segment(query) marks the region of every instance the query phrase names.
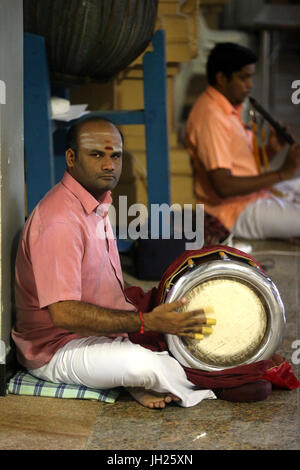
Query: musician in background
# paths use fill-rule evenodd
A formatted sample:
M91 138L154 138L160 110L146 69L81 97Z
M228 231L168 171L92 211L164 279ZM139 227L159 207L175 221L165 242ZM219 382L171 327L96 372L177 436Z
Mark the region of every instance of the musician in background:
M253 133L244 123L241 116L243 102L250 95L257 57L250 49L231 43L220 43L211 51L207 64L207 73L208 85L205 91L199 96L192 109L187 121L185 142L189 152L194 173L194 189L197 202L205 205L205 211L218 219L230 231L237 237L257 239L276 238L291 238L300 237L300 177L293 180L293 193L289 193L289 198L277 191L276 195L272 188L279 183L289 181L296 176L300 166L300 142L289 146L285 160L280 169L275 171L262 171L259 160ZM284 147L285 143L271 130L264 152L270 160Z

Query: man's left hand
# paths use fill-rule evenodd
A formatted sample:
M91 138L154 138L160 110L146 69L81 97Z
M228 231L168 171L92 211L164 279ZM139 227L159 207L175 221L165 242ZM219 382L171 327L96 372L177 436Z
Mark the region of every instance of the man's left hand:
M270 130L270 132L267 145L267 149L268 157L272 159L278 153L284 148L287 143L285 139L278 135L273 127L271 125ZM289 129L286 127L283 128L289 133Z

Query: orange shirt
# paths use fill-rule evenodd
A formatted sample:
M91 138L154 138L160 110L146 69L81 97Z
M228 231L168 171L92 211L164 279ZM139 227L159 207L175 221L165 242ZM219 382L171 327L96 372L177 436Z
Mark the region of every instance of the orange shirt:
M230 170L233 176L255 176L259 174L256 164L252 146L252 132L244 124L241 117L241 106L235 107L219 92L213 86L208 86L206 90L199 96L192 109L187 122L186 133L186 142L194 172L194 190L197 202L205 205L205 212L217 217L229 231L233 227L239 215L248 204L262 197L269 197L269 192L265 190L258 191L248 195L222 198L217 195L207 176L207 172L221 168Z

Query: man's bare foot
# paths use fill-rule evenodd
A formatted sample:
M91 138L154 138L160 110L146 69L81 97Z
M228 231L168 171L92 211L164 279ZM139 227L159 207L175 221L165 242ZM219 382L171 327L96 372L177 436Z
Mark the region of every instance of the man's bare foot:
M179 401L179 398L170 393L159 393L154 391L141 388L131 387L125 388L131 396L142 405L149 408L154 409L160 409L165 408L166 404L170 403L173 401Z

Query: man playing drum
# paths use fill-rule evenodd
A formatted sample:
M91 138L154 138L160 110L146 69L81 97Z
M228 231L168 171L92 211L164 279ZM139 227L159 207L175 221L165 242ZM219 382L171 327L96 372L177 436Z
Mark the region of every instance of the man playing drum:
M16 262L16 295L17 321L12 333L17 349L17 356L20 363L36 377L57 383L75 383L98 389L107 389L123 386L141 404L150 408L164 408L166 404L174 401L183 406L192 406L207 398L216 398L212 390L199 390L187 378L183 367L166 352L153 352L129 340L128 333L139 331L152 331L194 338L205 333L205 325L214 324L214 318L207 318L202 310L178 313L177 309L185 304L185 299L159 306L144 314L137 312L132 302L126 297L117 247L107 213L112 200L110 192L117 184L122 170L123 140L119 131L111 122L96 118L88 118L69 129L66 156L67 169L61 182L51 189L40 202L27 220L19 245ZM206 333L212 332L206 325Z
M279 170L261 172L255 158L253 134L242 121L241 114L243 102L248 96L252 87L252 81L255 70L256 57L249 48L230 43L220 43L211 51L207 64L208 87L198 98L191 111L186 126L186 144L189 151L194 172L194 187L197 203L205 204L205 211L215 217L237 237L258 239L273 238L289 238L300 237L300 178L294 178L300 166L300 143L295 143L289 148L284 162ZM283 142L276 136L275 132L271 130L266 148L267 155L271 159L284 147ZM276 195L269 189L274 185L284 194Z

